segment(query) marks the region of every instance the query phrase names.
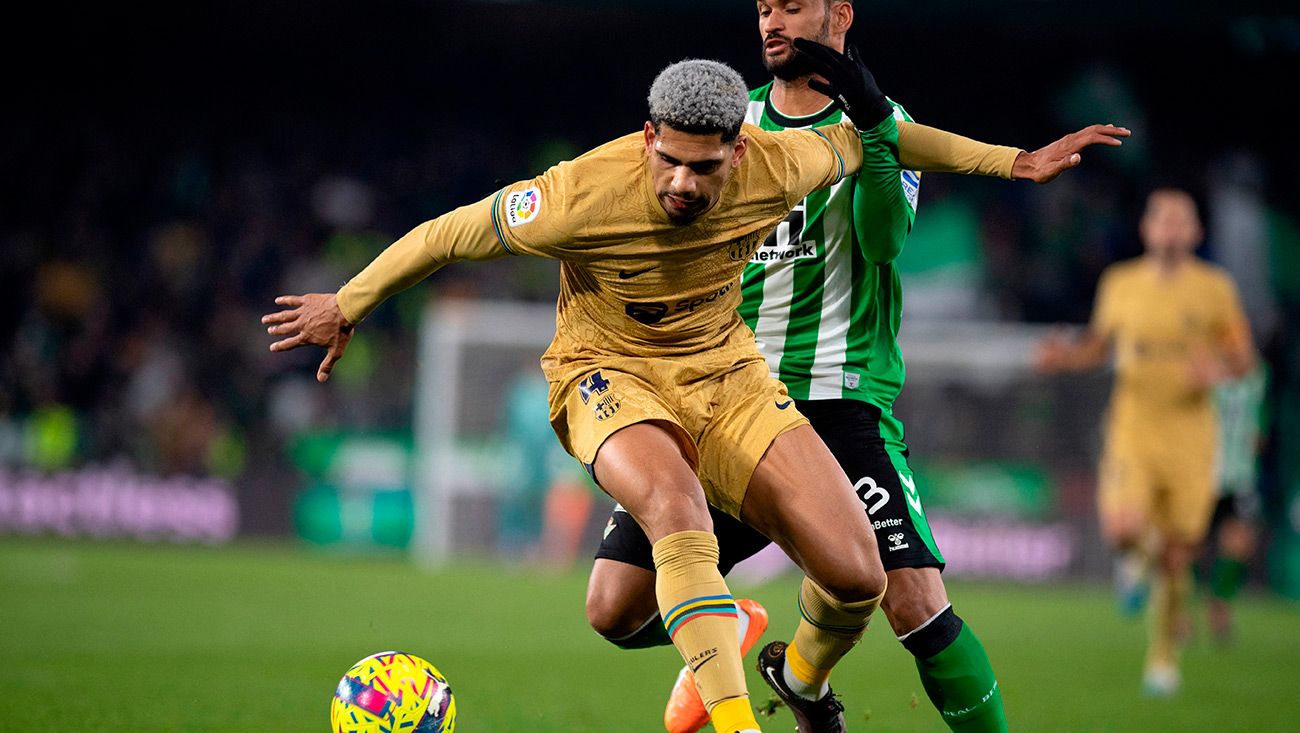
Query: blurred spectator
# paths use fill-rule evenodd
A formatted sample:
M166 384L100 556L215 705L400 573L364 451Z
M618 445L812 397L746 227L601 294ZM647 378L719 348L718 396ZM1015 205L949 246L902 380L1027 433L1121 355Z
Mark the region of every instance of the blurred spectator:
M259 530L287 529L293 474L282 447L305 427L409 429L417 326L425 289L401 296L367 320L329 390L311 380L317 356L306 352L270 361L258 319L278 292L335 289L384 245L420 221L492 192L498 179L516 180L642 124L645 85L663 64L688 53L757 64L748 37L720 37L713 22L680 23L723 11L705 5L663 13L657 6L468 3L449 16L404 3L360 11L348 3L317 10L310 33L281 33L302 15L296 4L268 3L251 24L244 8L216 4L179 39L158 34L128 11L97 17L93 29L51 25L98 63L69 74L43 64L16 80L14 108L0 135L0 345L0 464L57 468L126 459L140 472L214 474L236 481ZM1239 275L1252 316L1269 310L1269 278L1285 311L1273 319L1284 332L1300 297L1294 230L1294 150L1276 141L1288 118L1279 112L1296 67L1291 25L1246 19L1198 36L1181 16L1150 30L1107 23L1105 44L1063 12L1039 35L993 20L977 30L993 35L962 64L914 51L917 37L935 48L965 48L973 30L950 14L901 12L879 9L890 30L861 37L884 81L897 83L921 120L996 141L1031 145L1088 122L1115 122L1133 127L1136 137L1047 188L926 176L916 230L904 256L908 318L999 318L1045 322L1086 320L1097 275L1107 263L1137 253L1129 228L1147 171L1162 164L1207 177L1213 254ZM493 298L554 299L558 286L553 262L512 257L493 265L436 274L429 288ZM1250 101L1250 123L1232 113L1204 114L1203 90L1223 88L1230 77L1232 97ZM537 53L539 40L563 35L609 57L587 65L571 53ZM1280 391L1294 390L1286 367L1277 370ZM1278 353L1297 354L1292 326Z

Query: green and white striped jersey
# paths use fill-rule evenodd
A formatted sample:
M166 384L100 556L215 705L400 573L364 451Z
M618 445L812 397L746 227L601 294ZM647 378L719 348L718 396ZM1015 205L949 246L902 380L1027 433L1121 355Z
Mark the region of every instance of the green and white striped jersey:
M1267 383L1266 368L1261 364L1245 376L1215 386L1214 395L1218 421L1218 436L1216 460L1218 471L1220 496L1255 493L1259 443L1264 420L1263 409Z
M901 390L906 370L897 342L902 303L900 280L894 263L874 264L867 260L854 237L853 203L854 181L850 176L829 188L816 191L800 202L756 251L743 273L741 315L753 331L773 375L785 382L794 399L858 399L888 409ZM779 114L769 102L770 83L751 92L746 121L767 130L817 127L839 123L843 114L833 106L811 116L792 118ZM918 172L903 171L901 175L909 217L914 217L920 181ZM904 109L895 103L895 119L912 121Z

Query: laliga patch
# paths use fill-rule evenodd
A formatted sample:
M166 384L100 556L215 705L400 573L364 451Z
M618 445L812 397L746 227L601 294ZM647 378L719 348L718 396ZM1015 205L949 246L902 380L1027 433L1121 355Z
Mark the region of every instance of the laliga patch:
M526 224L536 219L540 211L541 203L540 191L536 188L529 188L522 191L510 193L507 197L505 203L505 210L508 226L512 228Z
M901 180L904 193L910 207L915 211L917 207L919 196L920 173L908 170L903 170L901 174Z

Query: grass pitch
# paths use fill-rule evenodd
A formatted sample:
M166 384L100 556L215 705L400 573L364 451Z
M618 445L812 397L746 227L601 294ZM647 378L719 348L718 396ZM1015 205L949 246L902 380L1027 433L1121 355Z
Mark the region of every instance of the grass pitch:
M662 703L681 661L672 649L617 651L588 631L583 615L585 568L560 575L526 568L469 563L431 574L396 559L349 559L287 546L242 545L219 549L0 538L0 684L7 702L0 731L223 731L260 732L327 731L330 695L342 672L364 655L394 647L426 657L447 674L457 698L460 730L466 733L661 732ZM952 582L956 607L983 638L997 669L1014 731L1296 731L1300 711L1300 605L1253 595L1241 602L1237 644L1220 650L1201 638L1187 651L1184 692L1174 700L1142 700L1138 696L1143 624L1118 618L1105 590L1084 587L1008 586ZM834 675L853 731L945 731L917 681L911 658L891 637L882 619ZM787 638L794 628L796 580L792 578L735 591L764 601L773 616L767 638ZM788 712L780 710L764 729L787 732L794 726ZM766 688L751 670L750 687L757 702L766 698Z

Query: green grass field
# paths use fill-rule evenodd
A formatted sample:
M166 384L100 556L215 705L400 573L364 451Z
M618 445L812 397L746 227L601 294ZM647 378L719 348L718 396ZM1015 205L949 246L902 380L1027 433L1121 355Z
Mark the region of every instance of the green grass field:
M357 658L394 647L427 657L449 677L457 697L460 729L466 733L660 731L663 697L680 663L672 649L620 652L590 633L582 615L586 568L565 575L476 563L433 574L396 559L349 559L285 546L242 545L220 549L0 538L0 685L7 701L0 731L314 731L328 731L328 705L336 681ZM1137 694L1143 632L1141 622L1120 620L1100 588L952 583L958 611L976 626L995 662L1014 729L1025 731L1277 731L1300 730L1300 605L1252 596L1241 603L1239 640L1231 649L1196 643L1187 653L1184 693L1175 700L1143 701ZM880 622L836 673L835 684L846 701L852 731L946 731L924 697L910 659ZM795 578L735 591L761 599L773 613L768 638L786 638L794 626ZM794 723L782 710L765 730L790 731ZM751 671L750 688L761 701L766 689Z

